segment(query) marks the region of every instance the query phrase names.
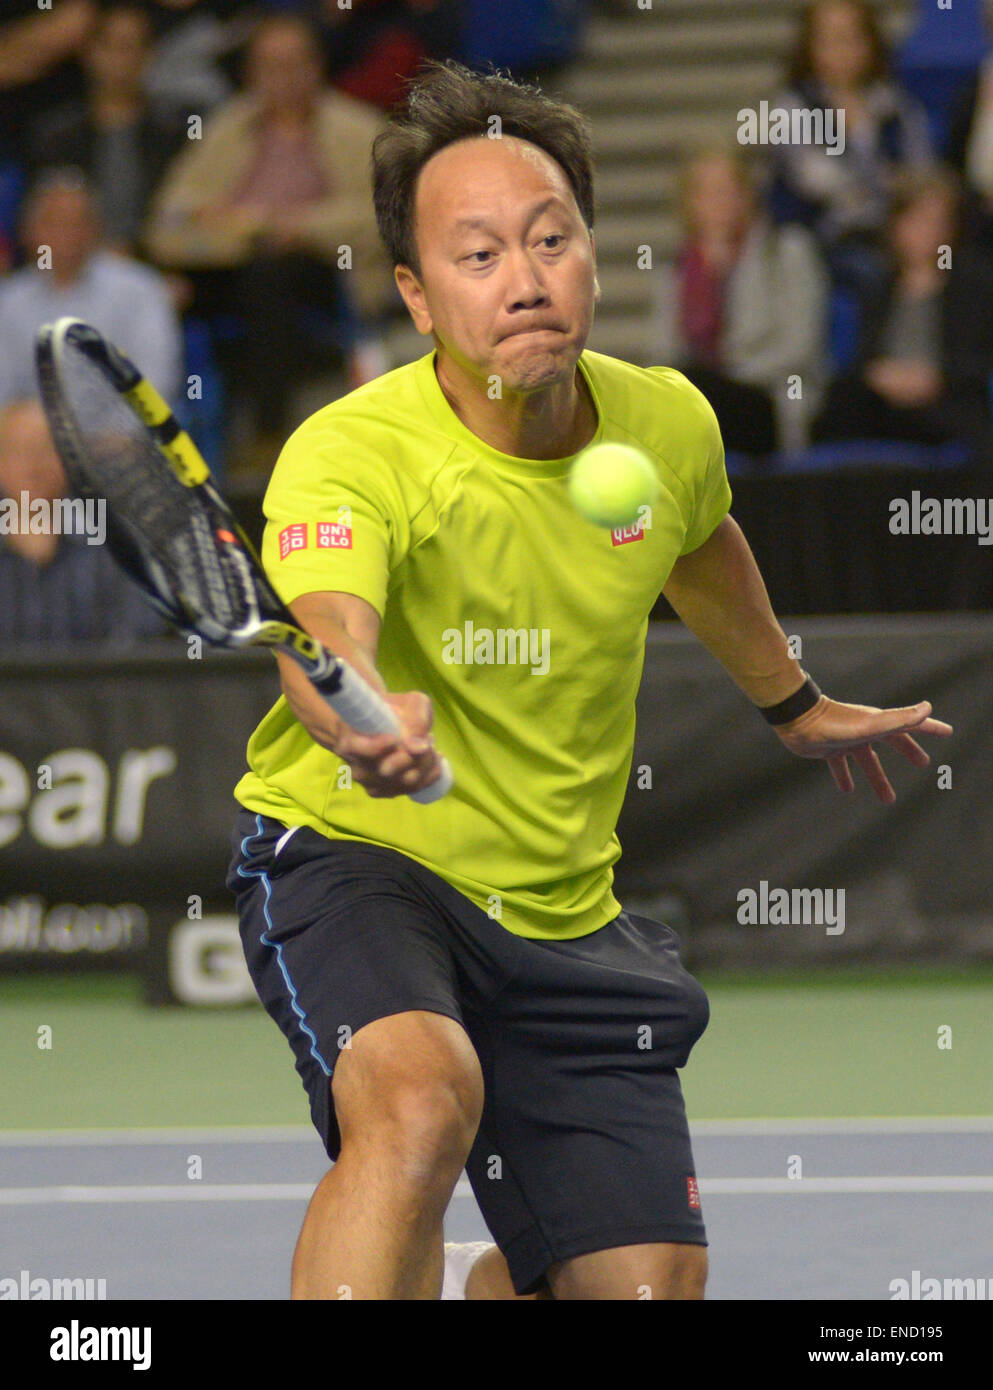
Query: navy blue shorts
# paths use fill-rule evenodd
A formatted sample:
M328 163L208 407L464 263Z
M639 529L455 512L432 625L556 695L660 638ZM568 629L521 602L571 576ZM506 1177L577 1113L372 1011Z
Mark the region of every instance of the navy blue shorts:
M236 823L228 887L236 894L246 961L262 1003L287 1037L310 1102L311 1116L332 1161L341 1149L330 1084L338 1049L367 1023L406 1010L425 1010L451 1017L464 1027L480 1060L485 1089L484 1110L465 1170L489 1230L507 1260L517 1294L535 1292L550 1264L592 1251L639 1243L680 1242L707 1245L678 1071L709 1021L705 990L681 965L678 936L666 925L625 912L594 933L568 941L532 940L513 935L435 873L399 852L361 842L329 839L306 827L288 833L281 823L243 810Z

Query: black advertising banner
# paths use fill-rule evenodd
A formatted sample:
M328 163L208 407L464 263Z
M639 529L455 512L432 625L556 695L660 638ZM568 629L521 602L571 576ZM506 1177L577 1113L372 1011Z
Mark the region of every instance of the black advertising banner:
M176 921L202 922L215 913L230 914L232 905L224 887L230 828L237 808L230 791L244 768L247 736L279 692L274 662L267 653L211 655L188 660L186 643L176 641L149 648L152 654L115 661L79 659L7 663L0 678L0 969L33 965L77 970L88 965L138 965Z
M692 964L766 967L801 962L910 959L959 963L993 959L993 617L945 615L938 617L780 619L805 669L834 700L889 708L931 701L934 716L954 726L952 738L920 737L931 765L919 770L882 742L876 750L898 798L892 806L877 801L860 769L850 761L856 786L852 795L839 792L825 764L795 758L688 631L674 626L652 636L638 704L638 732L629 789L618 829L623 854L616 871L617 894L626 905L669 922L683 937Z
M993 617L953 615L928 618L782 619L806 667L835 699L884 706L931 700L935 715L956 727L952 740L923 739L933 762L919 770L882 745L878 751L899 797L893 807L877 802L857 768L855 795L841 795L824 765L790 756L711 656L679 625L657 624L649 632L629 790L618 828L623 851L614 886L624 906L666 920L680 932L690 964L757 966L824 961L913 959L962 963L993 958ZM233 1005L253 998L224 881L235 804L230 791L243 770L247 737L279 691L274 665L268 653L211 655L192 661L178 640L125 660L8 661L0 675L0 969L120 967L144 971L150 1000Z

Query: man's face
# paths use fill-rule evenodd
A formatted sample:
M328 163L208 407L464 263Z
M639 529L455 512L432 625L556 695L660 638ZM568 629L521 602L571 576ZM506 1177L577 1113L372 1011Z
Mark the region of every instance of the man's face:
M79 270L99 245L99 229L90 196L84 189L58 186L50 189L40 198L25 228L25 246L30 258L34 260L39 246L51 246L53 267L69 274Z
M478 137L460 141L439 151L421 170L415 200L415 232L422 272L419 289L410 272L397 276L420 332L433 332L441 348L469 374L484 381L496 375L509 390L527 391L570 380L589 333L599 292L592 242L563 169L541 149L514 136L495 139Z
M812 33L812 51L816 75L822 81L830 85L845 87L862 83L869 69L872 57L871 46L858 11L845 0L823 5L815 16Z
M718 156L700 158L690 172L687 193L687 209L691 225L696 234L732 237L739 235L750 219L751 208L749 195L732 161Z
M304 104L318 93L321 82L320 63L312 42L304 30L293 24L272 23L264 27L256 37L250 49L246 74L248 88L266 109L279 110Z

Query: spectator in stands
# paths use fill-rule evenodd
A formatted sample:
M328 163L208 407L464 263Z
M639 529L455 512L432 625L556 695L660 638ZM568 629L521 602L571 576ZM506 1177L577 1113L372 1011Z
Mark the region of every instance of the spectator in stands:
M335 0L308 0L307 9L317 24L325 52L327 77L335 88L388 112L402 98L407 81L414 76L423 60L456 55L460 41L461 0L354 0L350 8L341 8Z
M153 26L154 40L151 62L145 78L145 88L153 110L169 122L178 113L205 116L234 92L238 52L250 33L255 13L262 5L241 0L144 0Z
M888 238L891 269L879 299L866 316L856 371L834 382L814 431L817 441L853 439L894 439L932 445L962 440L983 462L993 462L990 395L993 361L993 276L987 263L959 241L960 187L953 173L937 168L925 174L909 174L896 185Z
M993 50L961 93L953 111L949 135L948 160L965 180L970 198L970 220L976 241L987 248L987 253L993 256ZM993 36L993 0L986 0L987 27Z
M715 408L728 450L760 455L805 446L809 419L821 401L825 380L828 278L812 235L800 226L773 227L761 206L750 165L741 152L704 151L687 161L682 172L682 205L687 234L674 266L659 270L651 360L680 368L704 393Z
M152 28L147 10L135 0L118 0L101 11L82 51L87 89L85 97L65 102L47 114L40 112L28 143L32 168L71 165L82 167L97 192L107 245L125 253L135 250L150 195L184 133L186 123L168 122L151 111L143 86L151 51Z
M259 438L254 463L270 468L287 431L293 391L299 385L313 337L302 316L302 307L319 308L336 321L376 316L399 300L376 230L368 171L370 143L384 122L372 108L322 86L320 55L312 28L301 18L288 15L262 20L247 51L247 90L219 109L205 126L202 141L190 143L172 167L153 206L146 242L161 264L199 274L194 278L200 314L235 313L245 325L234 371L229 372L231 390L241 387L255 408ZM361 365L355 349L350 357L356 384ZM348 328L340 330L343 350L350 351Z
M90 544L84 528L60 535L55 528L59 514L51 505L58 499L70 495L66 476L55 450L42 409L35 400L17 400L0 408L0 499L9 500L11 507L0 501L0 649L19 644L109 641L123 643L164 633L164 624L115 564L103 544ZM37 520L47 515L51 523L41 529ZM100 531L95 528L89 533L99 539Z
M40 8L37 0L3 0L3 21L0 25L0 126L13 158L19 159L23 156L22 139L37 112L70 95L78 95L82 89L82 73L77 61L96 16L96 0L60 0L54 7Z
M182 359L181 333L171 299L160 274L151 268L105 250L101 241L101 228L93 192L80 170L65 169L46 171L26 199L22 219L22 240L28 263L0 283L0 406L15 398L35 396L34 341L39 326L69 314L92 322L136 362L164 395L174 401L180 388Z
M933 160L926 113L887 75L888 59L875 8L868 0L814 0L805 10L789 75L789 89L772 104L777 109L844 113L844 148L830 152L830 145L783 144L770 147L776 170L771 202L777 221L799 221L813 229L823 247L835 282L861 296L877 287L885 270L877 241L887 221L893 175L899 167L924 167Z

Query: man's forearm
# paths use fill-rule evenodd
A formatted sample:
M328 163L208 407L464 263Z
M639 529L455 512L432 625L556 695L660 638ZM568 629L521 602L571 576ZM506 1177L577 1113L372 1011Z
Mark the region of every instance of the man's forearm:
M786 637L773 612L762 577L740 526L728 515L701 548L678 560L662 592L679 617L721 664L743 692L758 706L771 706L787 698L802 686L805 677L797 660L789 652Z

